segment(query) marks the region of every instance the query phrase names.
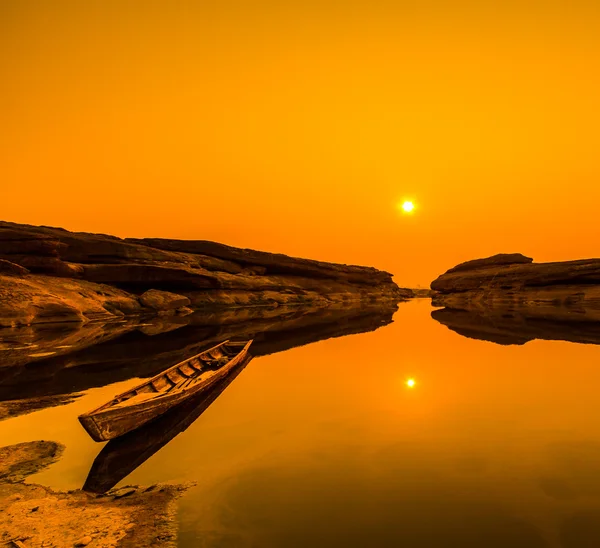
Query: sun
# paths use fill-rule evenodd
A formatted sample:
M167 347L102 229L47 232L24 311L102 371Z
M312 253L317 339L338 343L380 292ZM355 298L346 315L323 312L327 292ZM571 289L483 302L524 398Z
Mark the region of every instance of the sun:
M412 201L408 201L408 200L403 202L400 206L400 207L404 213L411 213L415 210L415 205Z
M414 387L416 383L414 379L413 378L409 378L406 382L407 387L412 388Z

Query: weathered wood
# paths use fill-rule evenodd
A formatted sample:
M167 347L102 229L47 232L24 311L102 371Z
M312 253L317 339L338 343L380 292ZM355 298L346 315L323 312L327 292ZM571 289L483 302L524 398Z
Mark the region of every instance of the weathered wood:
M169 410L155 420L125 435L110 441L106 444L95 459L82 490L95 493L103 493L111 489L180 433L186 430L220 395L233 381L237 377L253 357L248 356L232 369L230 373L221 380Z
M210 386L227 375L231 370L247 356L251 341L236 345L226 341L218 345L175 365L141 384L115 397L108 402L93 410L78 417L81 424L95 441L104 441L116 438L152 420L169 409ZM181 369L187 365L190 372L189 377L182 374ZM214 363L221 366L217 368L211 368Z

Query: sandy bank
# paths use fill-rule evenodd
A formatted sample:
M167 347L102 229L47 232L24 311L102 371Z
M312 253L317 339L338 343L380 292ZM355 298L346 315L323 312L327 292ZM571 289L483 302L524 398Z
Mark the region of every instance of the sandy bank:
M0 542L10 546L33 548L64 548L76 546L88 546L92 548L171 546L176 546L177 533L176 512L176 500L185 490L184 486L160 485L145 487L133 486L111 491L105 495L91 495L80 490L65 492L55 491L41 485L25 483L26 478L57 461L65 448L52 441L35 441L0 448Z

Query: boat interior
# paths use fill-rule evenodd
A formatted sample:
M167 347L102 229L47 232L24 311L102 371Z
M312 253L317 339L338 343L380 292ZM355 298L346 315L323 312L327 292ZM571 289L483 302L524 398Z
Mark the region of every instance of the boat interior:
M210 376L212 372L216 371L225 365L242 350L246 342L228 342L222 345L199 354L169 369L143 384L119 396L109 403L106 407L118 407L141 402L145 400L184 390L205 379Z

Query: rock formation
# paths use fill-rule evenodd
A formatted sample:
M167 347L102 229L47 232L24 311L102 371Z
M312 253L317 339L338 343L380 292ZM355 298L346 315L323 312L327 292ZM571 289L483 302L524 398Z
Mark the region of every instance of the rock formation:
M600 321L600 259L591 259L563 262L541 263L533 263L531 259L518 254L510 255L501 254L485 259L464 263L446 272L431 283L431 287L434 292L434 304L457 309L464 309L482 307L501 307L536 308L535 314L543 316L548 312L554 315L558 314L571 316L575 314L593 321Z
M412 298L412 291L399 288L392 280L391 274L369 267L351 266L290 257L283 255L236 248L208 241L186 241L163 239L122 239L107 235L70 232L60 228L40 227L0 222L0 326L16 326L58 321L81 322L92 320L108 320L125 316L149 314L188 314L190 310L256 306L343 306Z
M545 263L535 263L529 258L519 254L501 254L460 264L446 272L431 283L433 294L432 305L446 308L432 313L434 318L452 329L469 337L480 338L503 344L521 344L534 338L570 340L580 342L600 342L600 259L592 259Z

